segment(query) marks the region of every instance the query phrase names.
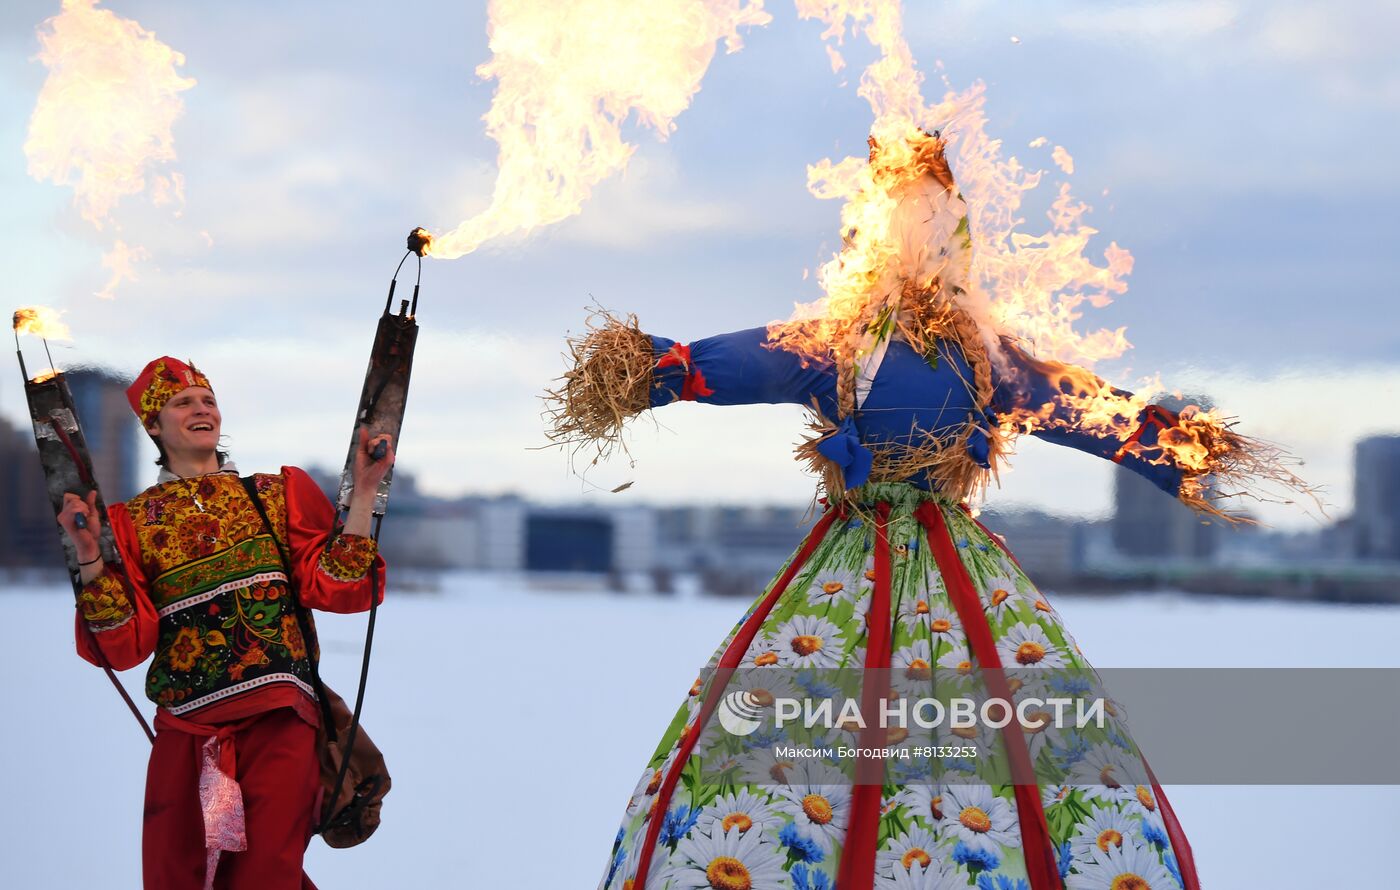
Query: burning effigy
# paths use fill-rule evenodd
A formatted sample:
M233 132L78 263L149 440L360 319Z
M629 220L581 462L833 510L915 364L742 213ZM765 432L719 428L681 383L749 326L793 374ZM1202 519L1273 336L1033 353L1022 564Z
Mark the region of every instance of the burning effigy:
M829 39L862 32L881 52L859 87L875 113L866 155L810 166L808 187L817 197L842 199L841 248L819 271L824 296L781 321L685 343L645 332L635 316L595 312L585 334L569 341L568 370L547 397L551 440L599 461L625 445L623 430L640 413L685 400L717 405L789 402L810 409L811 434L796 451L819 479L821 515L801 546L716 650L644 768L620 825L600 888L779 887L1182 887L1199 887L1187 838L1117 707L1098 727L1072 730L1023 713L1051 688L1091 688L1094 675L1051 603L972 509L1025 434L1083 451L1127 468L1214 521L1247 522L1239 500L1311 494L1281 448L1244 437L1225 416L1195 404L1173 410L1146 391L1136 394L1100 379L1091 366L1130 347L1124 330L1078 331L1084 308L1105 305L1124 290L1133 257L1113 242L1094 258L1087 206L1061 184L1043 233L1022 230L1021 201L1041 180L987 136L981 85L926 106L895 3L798 3L801 13L827 21ZM969 690L1017 711L1018 719L956 727L844 721L784 729L778 699L806 702L843 695L867 716L911 697L944 705ZM1080 822L1091 814L1112 842L1079 844ZM1067 176L1074 160L1058 145L1052 159Z
M868 170L886 200L846 234L846 250L826 269L827 304L787 321L683 343L643 332L635 317L599 316L589 334L570 343L573 366L550 396L554 441L608 452L636 414L683 400L712 404L789 403L810 407L814 433L797 451L820 478L825 510L799 550L716 652L646 766L621 824L603 887L699 887L719 867L731 886L901 886L969 886L981 878L1024 881L1035 890L1059 888L1064 877L1132 874L1140 886L1196 886L1189 845L1127 728L1118 718L1076 739L1105 766L1079 777L1056 751L1070 739L1019 724L972 730L976 745L944 728L837 727L849 747L832 746L830 733L764 735L756 747L722 722L733 695L763 693L751 711L757 727L778 713L762 702L807 680L836 689L841 675L862 677L852 699L874 714L901 683L905 694L950 703L970 672L980 679L979 694L1021 706L1046 685L1092 674L1051 603L1019 567L1010 551L967 510L1022 432L1110 459L1207 514L1217 515L1215 474L1234 478L1269 459L1206 411L1174 412L1105 383L1083 368L1032 357L1023 343L990 323L986 304L977 305L968 205L952 177L941 135L916 131L895 147L873 138ZM1070 844L1077 822L1054 817L1058 808L1098 812L1123 837L1107 859ZM783 760L789 750L878 752L868 756ZM916 757L919 751L957 751L956 764ZM1042 789L1065 789L1046 801Z

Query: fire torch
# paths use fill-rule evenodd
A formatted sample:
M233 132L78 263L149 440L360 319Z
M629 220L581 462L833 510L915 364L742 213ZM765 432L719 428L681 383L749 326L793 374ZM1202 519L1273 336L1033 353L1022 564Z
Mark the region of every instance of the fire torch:
M96 508L102 522L97 536L104 561L114 571L124 571L107 516L107 510L94 475L92 461L70 389L63 373L55 369L47 338L54 329L55 319L50 310L32 307L15 311L13 318L17 355L41 465L46 479L46 489L56 518L62 510L65 494L71 492L85 499L91 492L97 492ZM50 369L30 378L19 340L20 333L40 336ZM152 742L154 736L145 719L108 664L103 663L104 671ZM66 535L61 535L70 576L76 596L83 588L75 549ZM94 643L92 650L102 659L101 649ZM78 516L79 528L87 521ZM91 634L85 622L78 625Z
M408 234L406 250L391 280L383 312L378 322L337 497L337 529L342 526L349 511L353 488L353 471L361 430L367 428L369 440L387 433L397 447L408 393L417 333L416 312L421 282L422 258L433 237L420 226ZM347 724L326 712L326 732L333 742L341 731L346 733L346 744L334 787L326 799L329 804L314 832L324 834L327 829L353 825L356 808L373 795L387 776L370 776L358 784L350 800L341 803L341 793L351 764L359 729L377 612L378 590L372 590L359 682L353 711ZM378 542L392 481L392 468L384 477L374 497L372 538ZM410 255L417 256L417 271L411 299L401 299L397 309L394 304L398 276ZM382 441L370 455L376 460L383 460L388 451Z
M422 256L430 245L432 236L420 226L409 233L407 240L407 249L391 280L384 310L377 326L346 461L340 481L337 506L342 521L349 509L353 486L353 468L361 429L367 427L370 439L387 433L397 445L406 404L418 329L415 317L421 283ZM417 256L417 274L411 299L402 299L397 309L393 306L398 276L410 255ZM374 536L377 540L387 503L392 480L392 470L386 474L377 491L372 512L375 518ZM386 453L384 443L380 443L372 457L382 459Z

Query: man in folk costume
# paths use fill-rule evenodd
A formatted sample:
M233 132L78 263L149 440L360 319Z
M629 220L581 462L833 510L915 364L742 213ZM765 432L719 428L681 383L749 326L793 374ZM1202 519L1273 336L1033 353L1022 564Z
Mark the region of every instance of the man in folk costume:
M343 530L333 535L337 512L306 472L293 467L251 477L271 530L260 514L233 463L219 449L222 417L208 378L191 365L166 356L150 362L127 392L130 404L161 452L159 483L108 512L122 567L105 565L98 546L99 517L94 496L68 495L58 521L76 548L84 589L80 592L77 635L79 653L88 661L122 670L153 656L145 693L158 706L146 790L142 853L146 889L178 890L220 887L283 890L314 887L301 870L320 786L316 731L320 718L313 685L314 640L303 637L296 607L346 613L366 610L383 585L385 566L370 535L374 492L394 461L387 437L360 436L353 469L354 493ZM386 440L382 460L371 454Z

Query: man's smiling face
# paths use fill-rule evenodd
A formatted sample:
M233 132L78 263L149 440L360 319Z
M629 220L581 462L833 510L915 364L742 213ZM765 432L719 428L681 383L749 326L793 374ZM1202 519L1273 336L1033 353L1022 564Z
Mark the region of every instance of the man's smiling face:
M217 450L221 433L221 415L213 392L203 386L192 386L183 390L168 401L147 431L158 437L167 452L194 455L208 454Z

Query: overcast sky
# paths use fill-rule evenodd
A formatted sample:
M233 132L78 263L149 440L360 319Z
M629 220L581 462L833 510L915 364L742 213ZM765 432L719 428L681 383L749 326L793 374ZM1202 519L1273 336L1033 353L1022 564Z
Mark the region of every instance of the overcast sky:
M1396 311L1400 117L1399 8L1368 2L1180 2L915 2L907 13L908 38L925 72L940 61L955 87L986 81L991 131L1029 166L1053 168L1048 150L1027 147L1039 135L1074 155L1076 191L1096 206L1090 222L1137 257L1129 292L1091 321L1125 326L1136 349L1099 372L1128 384L1151 372L1190 392L1206 392L1248 432L1289 445L1342 514L1351 505L1351 446L1362 434L1400 431L1400 311ZM60 4L15 0L0 7L0 232L10 301L65 307L76 341L59 363L99 361L129 374L160 353L192 357L214 380L234 456L245 470L341 461L376 317L409 228L446 229L487 203L496 149L482 129L493 86L472 73L487 58L485 3L424 2L396 9L385 3L106 3L187 56L183 73L196 79L174 134L188 199L179 220L134 198L116 212L124 236L153 254L111 302L93 297L106 278L98 262L111 237L79 219L68 190L29 178L21 145L44 76L34 31ZM635 468L618 461L581 482L544 442L538 396L560 370L564 334L580 330L589 302L639 314L644 329L683 340L765 323L818 295L811 271L835 249L838 206L806 193L806 164L861 151L871 115L843 74L832 74L816 23L798 21L790 5L771 0L772 24L749 32L742 53L716 56L700 91L665 143L648 130L628 130L639 146L628 172L601 187L578 218L455 261L426 261L419 319L423 327L400 464L439 494L513 491L545 500L804 502L814 486L790 457L805 428L799 408L672 406L634 431ZM1089 457L1027 440L992 500L1087 515L1108 507L1110 467ZM17 418L22 399L17 379L0 388L0 413ZM1296 509L1265 514L1280 526L1308 524ZM850 46L847 60L859 67L869 53ZM631 480L624 495L595 492Z

